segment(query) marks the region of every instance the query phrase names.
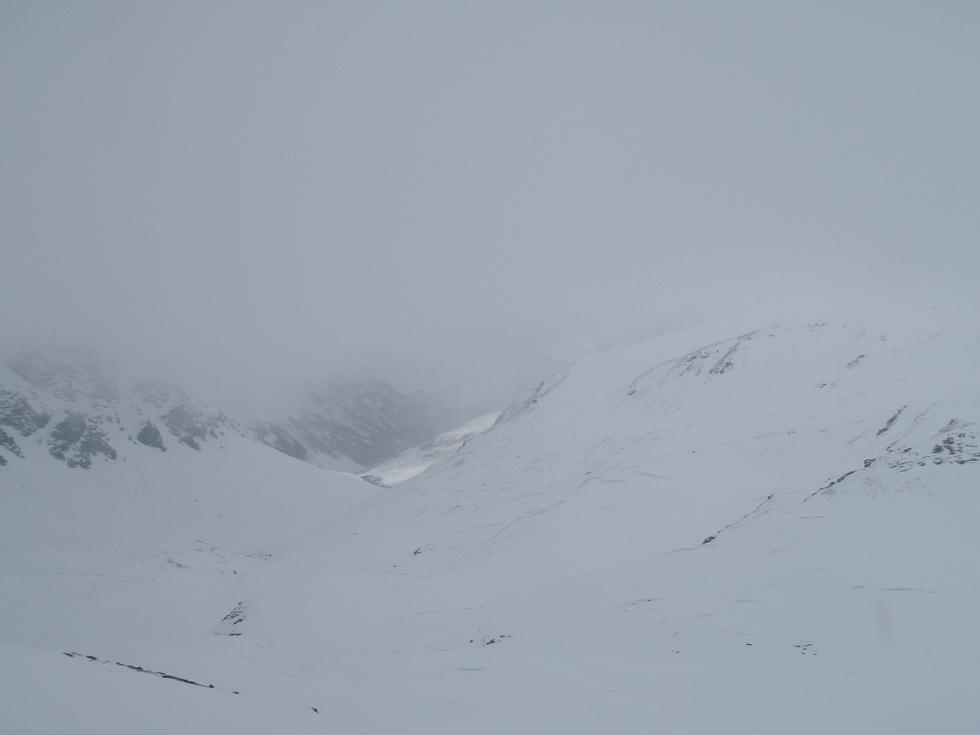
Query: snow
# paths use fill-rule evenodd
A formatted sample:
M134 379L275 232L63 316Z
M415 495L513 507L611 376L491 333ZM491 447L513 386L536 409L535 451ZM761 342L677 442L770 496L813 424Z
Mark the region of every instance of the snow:
M980 732L979 550L974 535L980 508L975 422L980 414L980 331L972 322L930 315L920 324L885 329L832 321L727 333L718 325L587 358L551 380L423 473L389 489L303 464L239 436L225 437L220 452L146 452L84 471L69 469L28 445L34 455L0 469L0 718L9 732L347 732L668 732L675 733ZM155 676L152 671L215 686L211 689Z
M445 459L460 449L469 439L490 429L500 416L500 412L492 412L476 417L457 428L443 433L423 445L408 450L361 475L373 483L389 487L400 484L419 475L436 463Z

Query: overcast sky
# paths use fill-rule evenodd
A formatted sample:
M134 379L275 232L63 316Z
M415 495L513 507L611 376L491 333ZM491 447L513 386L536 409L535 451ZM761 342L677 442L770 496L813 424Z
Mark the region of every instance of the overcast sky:
M176 370L235 375L234 384L260 390L268 381L327 370L371 368L409 383L447 383L495 396L518 385L563 350L624 340L753 306L773 316L853 302L978 305L980 241L980 3L972 2L373 2L3 2L0 6L0 331L4 346L81 334Z

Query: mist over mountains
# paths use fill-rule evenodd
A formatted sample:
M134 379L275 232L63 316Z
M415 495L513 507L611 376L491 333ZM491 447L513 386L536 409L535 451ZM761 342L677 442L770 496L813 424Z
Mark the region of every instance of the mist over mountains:
M35 349L11 359L0 374L0 448L10 455L24 460L24 443L38 445L70 467L88 469L96 461L115 460L148 448L160 451L202 451L220 443L228 433L250 437L295 458L327 468L359 472L433 437L460 417L452 415L450 407L437 405L436 399L419 394L404 395L382 381L329 380L317 387L293 392L300 409L287 413L292 407L286 405L276 417L230 416L209 402L192 399L182 388L170 382L146 380L124 383L109 371L97 349L77 347L59 351ZM8 458L0 452L4 465Z
M5 0L0 5L0 733L99 735L560 734L778 735L980 733L980 553L975 534L980 508L980 3L543 0L261 2Z
M83 338L155 367L194 394L256 396L269 388L351 371L374 374L405 393L460 384L482 411L499 408L561 365L569 343L595 348L652 338L662 331L755 308L762 323L852 303L978 308L975 284L979 106L976 95L978 9L971 3L948 3L940 10L820 5L739 9L720 2L703 11L679 4L546 2L528 8L505 2L474 6L436 3L422 11L395 3L291 4L288 12L255 3L230 13L218 5L148 7L113 1L82 9L72 3L9 2L0 11L0 84L7 113L0 119L2 258L0 349Z

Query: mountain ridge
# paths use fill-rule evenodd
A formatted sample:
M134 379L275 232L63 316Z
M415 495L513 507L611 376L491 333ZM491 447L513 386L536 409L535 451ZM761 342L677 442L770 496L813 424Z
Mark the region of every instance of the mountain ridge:
M140 446L164 452L179 447L200 451L231 433L250 437L292 457L329 469L361 471L436 435L444 426L444 419L420 396L404 395L380 380L330 382L308 389L295 412L280 419L235 419L217 407L193 398L173 382L140 379L125 385L109 373L96 350L77 348L66 350L29 350L0 365L0 466L13 459L24 460L23 443L44 444L49 455L73 468L90 469L95 461L112 461Z

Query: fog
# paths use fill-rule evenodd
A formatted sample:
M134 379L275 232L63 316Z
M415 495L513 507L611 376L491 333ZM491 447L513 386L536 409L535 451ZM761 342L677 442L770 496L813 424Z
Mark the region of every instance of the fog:
M395 2L6 2L0 6L0 343L2 347L83 338L139 362L230 393L253 396L286 382L339 372L381 375L405 388L455 390L474 403L504 401L539 374L582 350L628 342L688 324L754 310L768 321L831 309L977 307L980 217L980 5L975 3Z

